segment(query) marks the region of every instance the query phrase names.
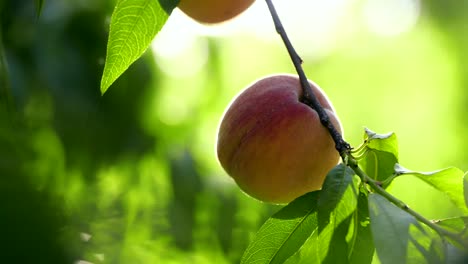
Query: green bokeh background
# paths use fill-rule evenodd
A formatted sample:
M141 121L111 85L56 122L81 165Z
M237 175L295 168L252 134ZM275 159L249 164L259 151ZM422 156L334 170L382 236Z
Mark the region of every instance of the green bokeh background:
M243 251L264 221L281 207L262 203L244 195L218 165L215 153L216 129L225 107L240 90L257 78L279 72L293 73L293 68L279 37L272 41L254 37L250 33L220 36L197 36L187 57L166 61L150 50L115 83L104 96L100 95L99 84L104 62L109 20L114 1L46 1L42 15L37 19L34 1L7 1L0 2L0 28L2 59L0 74L0 257L9 263L75 263L80 260L95 263L238 263ZM432 0L421 3L421 14L414 28L397 36L385 37L372 34L356 21L356 33L338 32L346 35L327 56L303 56L306 74L323 88L333 102L343 124L346 139L355 147L363 140L364 126L381 133L395 131L400 145L400 164L412 170L429 171L454 165L468 171L467 138L468 69L465 64L468 59L468 2L456 0ZM396 179L391 191L417 211L430 218L443 218L457 213L447 198L415 179ZM168 69L183 71L202 53L207 59L194 74L168 74ZM309 32L305 28L291 30L291 40ZM364 1L354 1L353 7L358 10Z

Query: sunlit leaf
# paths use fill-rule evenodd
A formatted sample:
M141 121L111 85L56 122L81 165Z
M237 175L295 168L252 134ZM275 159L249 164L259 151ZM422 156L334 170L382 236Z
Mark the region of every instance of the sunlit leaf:
M347 258L347 254L348 244L346 240L346 235L348 231L350 224L351 216L346 219L339 225L334 229L333 235L330 241L330 252L325 256L321 256L319 247L321 243L318 232L314 232L300 249L300 250L287 260L284 264L324 264L329 263L331 264L340 263L344 264L348 262Z
M444 219L433 221L437 224L453 232L458 233L462 233L468 235L468 216L463 216L465 217L457 217Z
M333 217L332 221L339 223L352 213L356 209L357 203L357 190L355 185L353 185L354 171L350 168L343 164L340 164L332 169L327 176L322 187L322 192L318 201L319 217L319 229L330 221L330 217ZM343 207L341 211L337 212L336 209L339 205ZM351 197L345 197L345 193L349 190ZM352 198L354 194L354 199L344 199L347 198ZM340 203L344 203L344 205L340 205Z
M348 259L348 255L349 245L347 239L346 240L349 230L352 217L351 215L346 219L339 224L333 227L333 231L332 236L328 243L326 251L327 253L322 261L322 264L333 264L340 263L345 264L349 263ZM322 238L320 242L321 248L329 241L325 241Z
M464 217L457 217L439 220L435 221L435 223L448 229L449 229L454 232L460 233L465 232L468 226L468 217L466 216Z
M297 251L312 234L317 231L318 222L317 215L317 203L320 191L310 193L298 198L282 209L265 222L256 235L255 239L251 243L246 250L242 258L241 263L282 263Z
M354 224L354 230L352 238L350 244L350 250L349 263L352 264L371 263L375 249L372 235L369 216L368 199L366 195L361 192L358 198L358 208L355 213Z
M365 140L361 148L358 159L359 165L367 174L367 175L376 180L382 182L394 175L394 166L398 161L398 145L396 136L394 133L384 134L377 134L366 128L365 133Z
M149 46L152 40L165 24L172 11L177 5L180 0L119 0L112 15L110 26L110 31L108 40L106 60L103 75L101 81L101 93L105 93L109 87L121 74L127 70L129 66L141 56Z
M447 253L446 251L447 249L444 240L431 229L428 227L418 222L409 226L409 238L407 252L406 263L419 263L423 264L428 263L441 264L446 263L445 261Z
M365 128L365 139L368 143L368 147L374 149L391 153L397 158L398 158L398 144L396 136L396 134L392 132L391 133L383 134L378 134L374 132L367 128Z
M292 256L285 261L284 264L322 264L322 260L320 258L319 253L317 249L319 244L318 237L318 233L317 229L316 229L300 249L299 251L298 251Z
M382 196L378 194L373 193L369 195L369 208L372 232L377 253L379 259L382 264L393 263L444 263L445 259L445 246L440 237L426 227L421 225L413 216L392 204Z
M349 221L346 225L341 225L343 221L347 218L356 210L358 193L357 187L353 180L354 173L352 169L342 164L340 164L333 169L328 175L324 183L318 203L318 222L319 238L318 252L321 260L326 260L330 263L342 262L347 259L347 245L345 239L348 232ZM341 244L341 250L343 254L335 254L340 251L337 247ZM329 251L332 244L334 248L333 252Z
M468 209L466 205L465 200L463 188L463 178L464 172L457 168L452 167L431 172L419 172L411 171L405 168L398 164L395 168L395 172L399 175L411 175L416 177L422 180L432 186L436 189L446 194L457 207L464 213L468 213Z
M318 223L312 235L306 242L301 249L285 262L286 264L309 263L342 263L347 260L347 251L348 245L346 239L351 219L351 215L355 212L357 205L357 188L353 171L341 163L329 172L323 186L318 203Z

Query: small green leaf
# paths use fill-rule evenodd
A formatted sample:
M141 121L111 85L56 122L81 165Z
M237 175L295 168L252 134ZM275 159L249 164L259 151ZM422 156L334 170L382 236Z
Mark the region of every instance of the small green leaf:
M353 235L350 244L350 250L349 263L352 264L371 263L374 254L375 248L372 235L370 223L368 203L368 198L365 193L360 192L358 199L358 208L355 213L354 217L354 221L353 225L354 229Z
M369 177L378 181L382 182L393 176L394 172L393 167L398 162L395 156L391 153L377 150L373 149L369 149L365 158L359 161L359 166L366 172Z
M457 168L452 167L431 172L419 172L411 171L405 168L398 164L395 168L395 171L399 176L404 175L409 175L414 176L422 180L432 186L436 189L446 194L451 200L464 214L468 214L468 208L466 204L465 199L463 187L463 178L464 172Z
M367 175L376 180L382 182L392 177L394 173L393 167L398 161L398 145L396 136L394 133L382 134L384 135L378 134L366 128L365 131L365 141L358 149L357 157L360 167L365 171Z
M127 70L129 66L141 56L149 46L156 35L163 27L172 11L177 5L180 0L119 0L116 5L111 18L109 37L107 47L106 61L101 82L101 93L104 94L111 84L123 73Z
M44 0L35 0L36 12L36 16L39 18L41 14L44 2Z
M434 222L439 225L453 232L458 233L468 233L468 216L464 216L462 217L458 217L436 220Z
M369 208L371 224L371 228L378 257L382 264L393 263L444 263L446 255L446 251L445 246L441 238L431 230L426 227L421 225L413 216L392 204L382 196L378 194L372 193L369 196Z
M295 253L313 233L317 231L318 222L317 217L317 204L320 191L316 191L305 195L298 198L282 209L265 222L256 235L254 239L247 248L241 260L241 263L255 263L259 264L264 263L282 263Z
M391 153L398 159L398 143L397 141L396 134L392 132L385 134L378 134L374 132L367 128L365 128L365 139L368 143L368 147L374 149Z

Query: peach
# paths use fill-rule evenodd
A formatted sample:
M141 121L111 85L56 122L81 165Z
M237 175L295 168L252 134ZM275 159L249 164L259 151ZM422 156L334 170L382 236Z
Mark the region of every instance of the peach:
M305 193L320 189L327 174L340 161L340 156L328 131L321 123L317 112L302 102L302 90L298 77L291 75L276 75L263 78L253 83L238 95L232 102L224 114L219 127L217 142L217 153L220 164L244 192L260 201L275 203L288 203ZM342 128L339 120L330 101L322 90L313 82L309 81L315 95L329 116L331 121L338 131L342 134Z
M238 15L247 9L255 0L180 0L178 7L182 11L187 15L197 21L203 23L218 23L223 22L232 18Z

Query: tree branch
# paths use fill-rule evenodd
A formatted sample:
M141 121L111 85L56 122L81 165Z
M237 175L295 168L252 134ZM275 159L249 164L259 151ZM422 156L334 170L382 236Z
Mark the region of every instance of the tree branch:
M359 167L356 160L350 154L351 147L341 136L331 122L327 114L313 93L310 85L302 67L302 60L295 50L288 37L271 0L266 0L270 12L277 32L281 37L286 47L299 76L304 96L303 102L309 106L317 112L320 118L322 125L326 127L334 141L336 149L337 149L346 165L352 168L357 175L361 178L361 180L370 186L374 192L379 194L398 207L411 215L421 222L428 226L437 232L439 235L447 237L464 247L468 248L467 242L462 239L458 234L449 231L437 225L410 208L404 203L389 193L379 185L376 181L371 178L363 171Z
M295 50L289 39L271 0L266 0L269 9L277 32L281 37L286 47L298 74L303 91L303 103L309 106L318 113L322 125L326 127L335 143L335 147L340 154L344 161L351 149L351 146L343 139L341 135L331 122L328 115L318 100L313 93L311 87L302 67L302 60Z

